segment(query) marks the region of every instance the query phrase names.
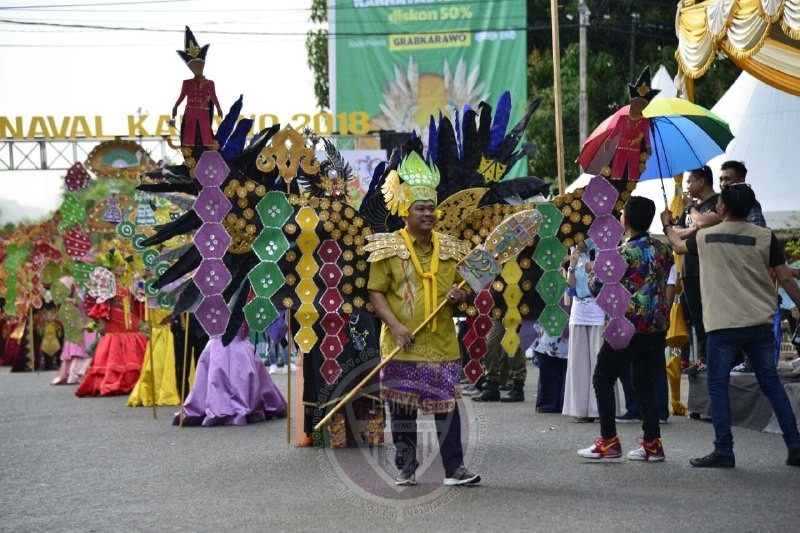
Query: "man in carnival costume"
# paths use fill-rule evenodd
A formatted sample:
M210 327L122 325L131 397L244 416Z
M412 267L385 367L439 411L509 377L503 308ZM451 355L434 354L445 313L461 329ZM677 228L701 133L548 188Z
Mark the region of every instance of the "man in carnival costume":
M388 209L403 218L406 227L395 232L374 235L365 250L371 252L368 288L371 302L383 324L381 332L381 352L384 357L399 347L399 354L381 370L381 395L390 407L392 440L395 446L395 465L401 471L395 480L398 485L416 484L417 454L417 411L434 414L445 476L444 485L472 485L480 482L480 476L464 468L461 438L461 421L457 405L460 364L460 352L452 316L454 307L466 299L467 293L454 286L459 277L455 265L470 251L467 243L435 231L439 170L435 167L428 167L418 152L412 151L387 178L382 190ZM416 335L412 333L444 299L449 304Z

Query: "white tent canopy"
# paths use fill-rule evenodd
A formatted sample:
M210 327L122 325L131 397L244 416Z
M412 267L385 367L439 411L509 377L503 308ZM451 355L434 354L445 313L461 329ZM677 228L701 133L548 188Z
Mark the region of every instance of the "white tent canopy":
M800 143L797 138L800 127L800 97L789 94L763 83L746 72L742 72L740 76L713 108L713 112L728 122L735 137L728 147L725 154L713 159L708 163L718 178L720 165L726 160L741 160L748 169L747 181L752 187L763 209L769 226L777 229L786 225L790 220L792 213L800 214L800 196L798 192L800 165ZM718 180L714 186L718 191Z

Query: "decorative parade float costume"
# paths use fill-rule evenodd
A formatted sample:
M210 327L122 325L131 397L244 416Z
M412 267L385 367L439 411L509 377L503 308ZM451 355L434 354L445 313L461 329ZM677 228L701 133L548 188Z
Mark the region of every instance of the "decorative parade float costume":
M89 309L88 316L98 322L101 336L95 350L91 365L76 392L78 397L95 396L105 396L129 394L137 383L143 363L147 339L140 331L140 322L144 313L143 303L135 298L131 289L127 286L130 279L125 261L117 250L113 250L106 258L106 264L117 272L116 280L114 274L106 268L98 267L93 271L87 284L89 296L95 299L94 305Z

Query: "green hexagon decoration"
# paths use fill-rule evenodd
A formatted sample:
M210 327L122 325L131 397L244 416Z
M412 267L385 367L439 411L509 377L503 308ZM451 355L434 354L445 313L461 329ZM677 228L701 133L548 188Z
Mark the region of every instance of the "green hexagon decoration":
M74 280L80 287L85 288L85 285L89 278L89 274L91 273L94 268L94 266L89 263L82 261L75 261L73 264L73 270L72 275Z
M247 322L250 327L257 331L263 331L280 315L275 307L268 298L258 296L244 306L244 311Z
M546 304L557 304L562 297L567 286L566 281L559 271L548 271L543 274L536 286L537 290Z
M561 241L554 237L541 238L536 247L533 256L534 261L545 271L558 269L566 253Z
M554 237L557 235L563 216L560 210L554 205L550 203L543 204L539 204L536 209L542 217L542 221L538 233L540 238L549 237Z
M65 285L58 280L55 280L52 284L50 291L54 302L57 305L61 306L69 295L71 291Z
M280 228L265 227L253 243L253 249L261 261L267 261L276 262L289 250L289 243L285 236Z
M280 228L288 221L294 211L285 194L275 191L271 191L257 204L256 209L265 227Z
M569 319L568 313L558 305L554 304L546 305L542 313L539 318L540 323L547 334L553 337L561 336Z
M279 268L276 263L267 261L259 264L247 275L256 296L270 298L281 288L284 283L284 278Z

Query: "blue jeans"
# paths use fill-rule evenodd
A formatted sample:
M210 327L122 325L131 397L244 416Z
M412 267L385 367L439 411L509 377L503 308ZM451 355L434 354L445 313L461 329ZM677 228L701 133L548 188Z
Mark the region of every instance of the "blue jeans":
M790 402L776 371L774 360L775 339L771 323L767 325L717 330L707 334L707 386L715 437L715 451L721 455L733 456L733 437L731 431L730 403L728 390L730 369L739 351L743 350L749 359L761 390L770 402L783 433L784 440L789 450L800 449L800 435Z

